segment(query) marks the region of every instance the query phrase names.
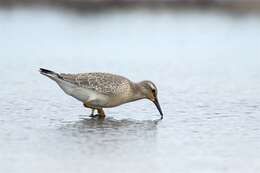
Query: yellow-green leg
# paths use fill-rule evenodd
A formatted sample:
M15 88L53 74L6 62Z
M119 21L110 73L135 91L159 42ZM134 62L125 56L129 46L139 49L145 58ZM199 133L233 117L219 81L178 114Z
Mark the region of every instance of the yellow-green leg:
M85 102L83 105L87 108L91 108L92 110L90 117L94 117L98 116L102 118L106 117L105 116L105 113L103 109L101 108L95 108L91 107L88 103L89 102ZM97 109L98 113L98 115L94 115L94 113L95 109Z
M105 117L105 113L103 109L101 108L99 108L97 109L98 113L99 117L105 118L103 117Z
M84 107L92 109L91 110L90 118L91 117L95 117L94 113L95 111L95 109L88 106L87 103L82 104L84 105Z

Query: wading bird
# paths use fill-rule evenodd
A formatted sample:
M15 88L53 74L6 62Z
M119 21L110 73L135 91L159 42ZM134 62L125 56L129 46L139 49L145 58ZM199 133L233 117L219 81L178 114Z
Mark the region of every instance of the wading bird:
M82 102L85 107L92 109L91 117L97 116L101 117L105 117L105 112L104 114L103 108L109 108L121 105L122 104L142 99L148 99L152 101L156 106L161 115L161 119L163 118L163 114L160 105L158 101L157 93L157 89L154 83L148 80L142 81L138 83L133 82L126 78L121 76L107 73L85 73L73 74L57 73L46 69L40 68L40 73L48 77L56 82L65 93L73 97ZM98 110L98 114L94 115L94 110Z

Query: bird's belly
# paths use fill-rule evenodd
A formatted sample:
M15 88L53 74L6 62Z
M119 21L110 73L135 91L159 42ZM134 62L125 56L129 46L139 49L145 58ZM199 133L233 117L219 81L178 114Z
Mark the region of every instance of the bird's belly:
M85 102L87 101L96 99L96 97L97 97L95 92L89 89L80 88L76 88L69 94L73 97L79 100L80 101Z
M115 107L128 102L127 101L127 100L123 98L119 97L110 97L104 102L107 103L103 106L108 108L111 107Z
M95 94L94 91L86 88L81 88L65 81L59 81L57 82L58 84L65 93L75 98L80 101L85 102L92 98L92 99L95 98Z
M96 92L90 89L78 87L72 84L65 82L61 81L63 82L58 82L59 85L65 93L71 96L84 103L89 103L87 104L91 107L114 107L122 104L126 102L125 101L123 98L113 97L115 96L109 96L102 94Z
M71 94L71 96L75 98L80 101L81 101L90 107L97 108L102 107L106 107L107 103L109 102L109 98L106 96L102 94L96 92L90 89L80 88L75 88Z

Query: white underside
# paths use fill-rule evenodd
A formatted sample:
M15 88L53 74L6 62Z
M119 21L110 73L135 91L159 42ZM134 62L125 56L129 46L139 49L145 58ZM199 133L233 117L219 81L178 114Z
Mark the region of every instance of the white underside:
M93 106L105 106L107 102L106 96L102 95L103 94L98 94L98 93L90 89L79 87L68 82L61 80L56 80L57 83L65 93L71 96L84 103L87 102L91 101L92 104L93 102Z

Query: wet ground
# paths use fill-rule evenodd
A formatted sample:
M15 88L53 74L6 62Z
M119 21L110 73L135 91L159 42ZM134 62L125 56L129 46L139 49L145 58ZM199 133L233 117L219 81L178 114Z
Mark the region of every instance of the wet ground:
M255 173L260 171L260 62L259 57L260 29L260 17L253 14L236 14L205 10L176 10L159 10L153 11L141 9L122 11L118 10L100 13L72 13L48 8L38 9L13 8L0 10L0 81L1 85L0 120L0 172L91 172L95 173L112 172L212 172L250 172ZM90 111L86 109L76 100L64 94L55 83L38 73L39 66L60 72L81 72L102 71L124 75L135 81L149 79L155 82L159 90L159 99L166 118L161 121L155 105L145 100L139 101L106 110L108 118L104 120L88 119Z

